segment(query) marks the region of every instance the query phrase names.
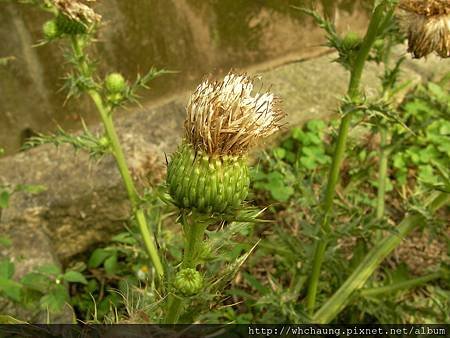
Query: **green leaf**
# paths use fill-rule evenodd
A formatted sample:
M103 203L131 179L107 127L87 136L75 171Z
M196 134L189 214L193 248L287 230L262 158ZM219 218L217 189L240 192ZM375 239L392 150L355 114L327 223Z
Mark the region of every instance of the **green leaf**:
M10 195L11 195L9 191L3 190L4 191L0 192L0 208L7 208L9 203Z
M17 186L16 187L16 191L23 191L32 194L37 194L47 190L47 189L45 186L41 185L36 185L22 184Z
M40 273L32 272L31 272L22 277L21 282L24 286L32 290L38 291L42 293L47 293L47 292L49 288L53 283L53 281L49 279L49 277Z
M57 265L53 264L44 264L46 265L39 266L36 270L36 271L46 275L49 276L56 276L60 274L61 272L61 270Z
M117 271L118 266L117 261L117 255L115 254L106 259L104 262L104 266L105 270L108 275L114 275Z
M273 198L278 201L283 202L287 201L294 193L294 189L290 186L280 185L276 184L278 185L273 185L270 187L270 191Z
M418 174L419 180L420 180L425 183L434 184L438 182L438 180L435 174L434 175L433 167L430 165L422 165L418 167L419 171L419 176Z
M21 294L22 288L21 284L17 282L10 279L0 277L0 293L4 294L9 298L15 301L20 302L21 298Z
M428 88L431 93L434 97L440 101L444 102L448 101L447 96L447 95L441 87L436 84L430 82L429 84L428 82Z
M26 322L19 320L11 316L7 315L0 315L0 324L27 324Z
M10 247L12 245L12 241L9 237L2 235L0 235L0 245L1 245L5 247Z
M306 168L307 169L312 170L316 168L317 166L317 164L313 158L309 157L302 156L299 160L302 166Z
M274 156L279 159L283 159L286 155L286 150L284 148L278 147L273 150L273 152Z
M41 298L41 307L45 309L47 309L51 312L60 312L62 309L66 301L68 301L68 295L67 291L63 285L56 285L49 293Z
M88 267L91 268L95 268L101 265L105 260L107 258L112 255L111 251L108 251L104 249L96 249L91 255L88 262Z
M84 275L77 271L66 271L62 277L65 281L75 283L87 284L88 283Z
M292 133L292 138L298 141L303 144L309 141L306 133L301 130L300 128L296 127L297 128L293 128Z
M4 260L0 260L0 278L11 279L14 274L15 268L14 263L12 262L8 259L2 259Z
M319 132L326 128L326 123L322 120L309 120L306 125L308 129L312 131Z
M112 241L127 244L133 244L137 243L136 239L129 233L128 232L124 232L117 235L116 235L111 239ZM253 179L255 179L254 177Z

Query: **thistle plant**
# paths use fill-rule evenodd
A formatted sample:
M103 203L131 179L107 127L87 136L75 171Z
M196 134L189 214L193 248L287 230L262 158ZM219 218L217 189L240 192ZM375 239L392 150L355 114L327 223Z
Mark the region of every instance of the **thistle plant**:
M168 163L167 184L174 203L180 210L180 222L183 228L185 243L183 260L173 283L174 294L169 299L166 323L176 323L186 296L191 296L200 291L204 282L200 273L197 269L200 261L205 229L211 224L222 221L238 219L248 192L250 182L247 161L247 153L262 140L280 129L283 115L279 107L279 101L272 93L254 94L252 80L246 75L229 73L222 81L211 82L207 80L200 84L190 98L187 107L187 116L184 124L185 132L183 141Z
M403 239L426 220L423 214L413 213L407 215L397 228L397 233L383 237L378 233L378 241L338 290L315 312L315 306L322 264L333 229L331 222L333 214L334 198L340 175L340 168L345 156L347 139L352 120L359 113L367 114L374 111L383 118L377 123L381 137L377 210L376 214L378 219L382 219L384 212L384 192L388 153L387 148L388 136L385 123L391 112L390 100L401 59L391 71L387 70L383 80L383 97L374 109L366 109L371 105L360 88L361 77L367 60L386 61L382 55L372 55L380 50L376 45L392 33L394 14L397 8L397 1L384 1L376 2L365 37L360 39L354 34L348 34L341 38L333 24L313 11L303 10L315 18L316 22L326 31L329 45L337 50L339 54L337 61L350 71L349 87L340 109L342 114L331 165L323 199L321 224L311 266L306 301L306 305L313 323L328 323L343 309L353 293L364 286L364 284L385 258ZM435 51L442 57L448 57L449 36L448 1L405 1L400 2L399 10L408 12L401 14L400 21L409 38L409 51L416 57L421 57ZM430 214L448 203L449 193L442 192L431 194L425 204Z
M76 149L84 149L93 157L99 157L106 154L111 154L115 159L131 204L134 221L138 224L146 251L154 266L156 279L161 282L165 273L151 229L147 223L142 203L142 199L132 179L113 121L113 115L116 109L128 102L136 102L136 90L146 86L149 81L167 72L151 69L145 76L138 76L135 82L129 85L122 75L114 72L108 75L103 79L96 74L95 62L90 59L87 49L92 42L101 21L101 16L86 4L81 1L55 0L45 0L41 1L25 1L25 3L31 3L52 14L53 18L44 23L42 28L44 39L40 45L53 42L57 39L68 40L70 49L66 56L73 69L66 77L65 87L68 91L67 99L85 93L91 98L101 118L105 133L101 135L95 135L87 130L86 125L84 133L78 136L74 136L60 130L54 135L33 137L27 142L27 147L33 146L45 143L62 144L70 144Z

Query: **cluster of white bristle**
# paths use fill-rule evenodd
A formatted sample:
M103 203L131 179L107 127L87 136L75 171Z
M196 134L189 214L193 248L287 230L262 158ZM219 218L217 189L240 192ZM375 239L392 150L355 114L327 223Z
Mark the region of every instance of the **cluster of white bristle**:
M79 0L51 0L54 4L58 11L62 13L71 19L77 21L90 24L101 21L101 16L93 11L95 10L84 4ZM95 0L84 0L87 2L95 2Z
M187 118L185 122L186 139L198 150L206 151L208 154L229 155L243 154L252 146L262 139L276 132L280 127L280 121L283 115L278 107L278 101L272 93L253 94L253 85L251 80L248 76L229 73L222 81L211 82L207 80L200 84L192 95L187 106Z
M445 58L450 57L450 0L402 0L399 4L399 11L398 15L400 24L403 30L406 34L408 38L408 51L412 53L414 57L419 58L423 57L435 51L440 57Z

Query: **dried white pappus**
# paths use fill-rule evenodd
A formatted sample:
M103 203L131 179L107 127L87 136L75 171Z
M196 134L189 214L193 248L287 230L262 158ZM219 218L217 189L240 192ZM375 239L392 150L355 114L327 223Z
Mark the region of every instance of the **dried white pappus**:
M187 118L185 122L185 137L198 150L202 150L210 154L217 154L222 155L229 154L234 155L246 153L248 149L264 138L280 129L280 120L284 116L278 107L279 101L272 93L252 94L253 86L251 79L247 76L229 73L222 81L211 82L207 80L200 84L191 97L187 106Z
M398 16L401 28L406 33L408 40L408 51L416 58L421 58L435 51L440 57L445 58L450 57L450 0L401 0L399 4Z
M91 24L101 21L101 17L99 14L95 13L93 9L78 0L52 0L52 1L57 9L66 16L71 19L78 22L85 22ZM95 0L84 0L87 2L95 2Z
M274 133L280 129L280 124L283 114L278 107L278 101L272 93L252 94L253 85L249 77L230 73L221 81L211 82L207 80L200 84L189 100L187 107L187 117L185 121L185 139L177 151L172 156L168 165L167 182L171 196L179 208L194 209L203 213L226 213L238 209L248 193L250 178L245 156L249 149L262 139Z

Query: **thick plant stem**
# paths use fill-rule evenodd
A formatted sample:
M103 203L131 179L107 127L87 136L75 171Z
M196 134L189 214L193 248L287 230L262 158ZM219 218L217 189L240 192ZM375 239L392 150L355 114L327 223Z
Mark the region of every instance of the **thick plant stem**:
M380 128L380 143L379 160L378 183L377 201L376 218L378 219L382 219L384 215L385 205L385 194L387 179L388 157L388 150L386 149L387 141L387 130L382 125Z
M203 240L205 230L205 226L200 223L194 223L196 224L189 225L187 230L185 234L186 240L185 242L184 255L182 266L184 268L196 268L198 255L200 248L200 246Z
M443 277L445 275L441 271L433 273L423 276L409 280L388 285L379 287L362 289L359 294L363 297L374 297L379 295L386 294L394 292L401 290L405 290L423 285L430 281L438 279Z
M328 301L324 303L320 309L313 315L312 322L320 324L326 324L333 320L345 307L351 296L354 292L362 288L368 279L386 257L401 243L402 239L408 235L415 229L426 221L423 215L415 213L405 217L396 229L397 233L392 234L378 242L367 254L361 262L341 286ZM429 207L431 211L436 211L448 202L450 195L446 193L440 193L431 203Z
M98 91L94 89L89 89L88 93L95 105L100 115L107 135L110 142L111 148L128 195L130 200L135 217L145 244L145 248L151 259L156 271L158 279L162 280L164 273L164 269L162 264L151 232L146 220L143 210L139 208L139 197L130 174L120 142L113 123L110 109L104 105L102 98ZM72 39L72 44L75 55L79 60L81 71L85 76L89 76L89 69L84 59L78 36Z
M181 220L183 227L185 239L185 244L183 256L183 261L181 265L182 268L188 268L195 269L197 265L199 252L203 239L206 228L208 224L207 222L202 222L196 217L192 215L189 216L183 213L181 217ZM169 297L168 302L168 311L165 320L165 324L176 324L182 311L184 300L181 296L171 294ZM187 218L192 217L192 220Z
M167 315L165 319L164 324L175 324L177 323L180 316L184 301L181 297L174 295L170 294L172 295L169 295Z
M351 112L345 115L341 121L336 145L328 177L323 204L323 219L321 229L321 237L315 247L314 258L308 288L306 300L308 310L311 315L314 311L317 291L321 268L328 243L328 236L331 230L329 222L329 216L332 210L336 187L339 177L341 165L345 156L345 152L348 133L352 116ZM366 35L351 72L351 76L347 93L350 99L355 100L359 94L359 87L365 63L370 52L372 46L376 39L379 27L383 19L383 14L386 6L383 2L381 5L377 6L371 18Z

